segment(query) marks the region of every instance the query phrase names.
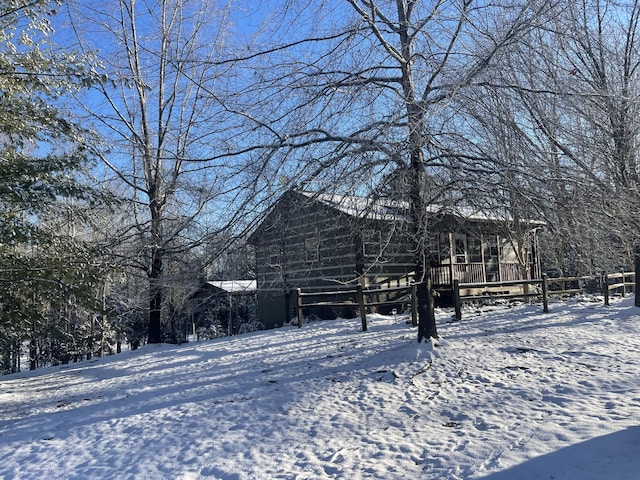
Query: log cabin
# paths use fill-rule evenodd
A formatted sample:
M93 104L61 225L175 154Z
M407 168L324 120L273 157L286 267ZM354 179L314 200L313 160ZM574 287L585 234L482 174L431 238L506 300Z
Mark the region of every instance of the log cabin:
M296 309L296 288L308 292L334 290L359 284L365 288L380 288L407 285L414 280L415 258L410 237L406 203L387 199L371 199L361 197L312 193L299 190L289 190L281 196L267 212L250 236L249 241L255 248L257 289L257 317L268 328L280 326L294 318ZM540 222L515 223L507 219L470 209L436 206L430 206L426 214L429 230L428 238L424 240L428 254L433 288L439 292L440 301L446 303L454 280L477 283L539 278L540 267L536 246L536 232L541 226ZM318 316L331 318L331 312L315 312Z

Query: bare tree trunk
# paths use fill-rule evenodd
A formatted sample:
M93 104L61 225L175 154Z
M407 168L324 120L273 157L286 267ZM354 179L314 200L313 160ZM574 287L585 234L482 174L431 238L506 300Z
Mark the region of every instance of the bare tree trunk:
M149 320L148 343L162 343L162 334L161 317L163 297L162 279L161 279L163 267L162 255L159 249L155 249L152 253L151 267L149 273Z
M418 314L419 318L418 331L418 342L421 342L423 339L438 338L432 289L431 280L429 272L427 272L424 280L417 285L416 292L418 303Z
M413 247L415 258L415 279L417 283L416 292L418 307L418 342L431 338L438 338L432 291L430 266L428 262L425 247L425 243L427 236L427 224L426 216L427 206L423 200L423 194L424 162L422 150L422 140L419 133L423 127L420 113L413 113L414 121L408 123L416 125L410 132L412 146L411 159L411 181L409 198L412 232ZM409 108L410 116L413 109Z
M88 51L99 51L107 74L115 80L104 84L99 91L105 101L99 104L80 100L96 130L107 137L108 150L95 149L116 184L121 185L125 196L133 201L122 209L129 223L114 235L126 242L123 263L144 272L148 282L145 303L148 308L148 343L163 342L163 308L177 279L167 280L167 272L174 272L182 256L202 245L221 231L232 230L231 226L245 220L239 211L255 197L243 194L250 182L237 180L237 175L250 175L240 168L243 161L235 150L251 151L250 141L254 126L250 115L244 115L241 107L232 108L224 102L240 101L229 90L246 87L225 53L237 46L232 34L227 32L232 6L209 0L182 2L163 0L149 3L136 0L111 0L98 11L90 0L75 0L69 18L77 32L89 31L101 33L78 38ZM195 278L201 273L192 269L188 273Z
M434 338L438 338L434 307L434 300L432 292L432 287L430 266L427 260L424 242L426 235L426 228L424 216L427 207L422 203L419 190L412 194L411 207L413 232L415 255L415 279L417 283L416 292L418 307L418 343L425 339Z
M29 369L34 371L37 367L37 356L38 356L36 339L34 331L32 333L29 344Z

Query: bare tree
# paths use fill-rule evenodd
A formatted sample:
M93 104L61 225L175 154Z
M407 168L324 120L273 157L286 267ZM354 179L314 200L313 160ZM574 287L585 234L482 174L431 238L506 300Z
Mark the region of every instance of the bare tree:
M637 145L640 131L638 127L638 71L639 61L637 40L640 6L637 1L619 2L596 0L581 2L566 2L545 29L531 32L504 60L500 76L470 103L475 111L472 116L484 118L479 123L490 126L484 138L491 138L499 130L508 131L519 147L511 151L512 157L523 159L514 166L526 180L526 196L541 207L539 211L547 218L555 234L561 237L556 246L559 267L592 272L600 268L617 268L638 255L633 252L639 228L635 214L639 198ZM498 103L508 104L508 110L500 109ZM492 95L500 100L488 102Z
M345 0L336 4L312 3L295 9L298 21L313 17L313 25L295 27L300 37L289 36L289 44L272 47L269 57L278 68L265 73L264 82L281 86L282 106L278 126L280 134L273 147L293 153L304 147L305 153L296 157L297 180L313 186L332 185L333 191L358 190L395 170L408 173L409 184L404 195L410 205L412 249L415 256L415 275L418 280L419 340L437 337L427 257L429 228L426 210L428 204L443 198L456 198L450 192L452 173L466 169L481 169L474 145L474 132L466 131L458 102L460 92L486 80L492 74L494 64L504 50L516 44L553 5L550 1L527 2L423 1L407 0L384 1L368 0ZM433 179L442 179L434 188Z
M110 81L80 99L89 119L106 140L95 150L104 163L103 174L124 186L124 196L130 200L124 207L130 219L129 227L116 234L138 250L128 260L145 271L149 286L149 343L162 342L161 325L166 265L172 258L202 244L218 232L229 228L241 215L243 176L247 174L241 154L244 145L252 135L251 120L236 107L232 95L244 75L234 67L235 63L225 61L227 51L237 47L228 32L232 8L207 0L192 2L165 0L154 2L130 0L116 0L96 6L94 2L78 0L69 8L69 20L78 41L85 50L98 51Z

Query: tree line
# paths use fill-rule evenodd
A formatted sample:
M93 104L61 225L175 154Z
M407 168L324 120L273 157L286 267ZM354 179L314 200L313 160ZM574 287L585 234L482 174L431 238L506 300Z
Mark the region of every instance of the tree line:
M108 0L1 0L0 5L0 130L2 174L0 181L0 370L12 373L26 357L30 368L115 352L124 341L132 345L184 340L185 304L203 279L252 276L251 255L242 241L273 198L290 187L364 195L394 195L410 204L412 248L419 285L419 339L437 337L427 259L430 230L425 208L432 203L459 203L502 214L517 227L521 218L546 220L543 250L545 267L566 274L586 274L628 266L638 259L638 59L638 2L629 0L329 0L246 1Z

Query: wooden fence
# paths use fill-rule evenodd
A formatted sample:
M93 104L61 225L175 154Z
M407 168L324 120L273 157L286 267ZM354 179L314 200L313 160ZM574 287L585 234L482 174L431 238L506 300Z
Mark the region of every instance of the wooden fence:
M416 284L411 284L406 286L370 289L364 289L358 284L353 290L339 290L320 292L307 292L303 293L299 287L297 290L297 314L298 326L301 327L303 318L303 309L310 306L319 307L349 307L358 308L362 325L362 331L367 331L366 307L385 305L396 305L402 303L410 303L411 307L412 325L417 326L417 303L412 300L416 298ZM324 299L334 297L351 297L351 299L344 301L331 300L317 301L308 301L317 298ZM387 297L387 300L380 300L380 297ZM392 295L393 299L389 299Z
M634 272L619 272L621 273L607 274L603 273L602 278L604 301L606 305L609 305L609 299L611 291L619 290L623 297L627 294L627 287L630 287L630 292L635 292L635 282L636 280Z
M611 274L604 273L600 276L582 276L549 278L545 275L540 279L485 283L461 283L454 281L453 291L455 314L456 319L461 320L461 307L464 302L477 301L484 301L496 299L514 299L521 298L527 300L533 297L541 298L544 312L548 313L548 299L552 296L562 297L575 295L579 293L601 293L604 298L604 304L609 305L611 294L617 292L624 297L629 289L632 293L635 288L635 272L620 272ZM518 291L505 293L499 292L500 287L517 287ZM474 292L466 294L461 291Z
M543 312L548 313L548 298L555 296L564 297L584 293L598 293L603 294L605 306L609 304L612 293L624 296L635 289L635 272L620 272L598 276L585 276L549 278L545 275L540 279L476 283L461 283L455 279L453 285L453 300L456 320L462 319L462 305L467 302L484 302L499 299L522 299L541 298L543 305ZM367 331L366 307L407 303L411 305L411 319L413 327L417 325L416 283L411 285L387 288L364 289L359 285L350 290L338 290L319 292L304 292L298 287L297 292L297 310L298 326L301 327L303 322L303 308L308 307L353 307L359 310L363 331ZM349 297L347 301L333 300L326 300L326 298ZM387 296L386 300L379 299Z

